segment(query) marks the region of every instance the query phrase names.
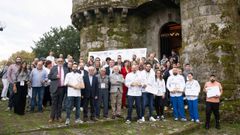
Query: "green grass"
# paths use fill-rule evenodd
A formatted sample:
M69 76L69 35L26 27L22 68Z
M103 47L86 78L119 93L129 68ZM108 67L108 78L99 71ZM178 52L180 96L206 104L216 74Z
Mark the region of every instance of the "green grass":
M173 119L170 112L167 113L167 122L160 121L154 122L147 122L140 124L133 121L130 125L123 123L126 122L122 119L104 121L102 120L95 123L86 123L78 125L74 125L73 122L74 114L72 113L71 125L68 127L65 126L64 123L58 123L56 122L52 124L48 124L48 117L50 113L49 111L45 111L42 113L27 113L23 116L19 116L11 112L6 112L5 110L7 105L7 101L0 101L0 135L10 135L14 134L29 135L40 135L44 134L51 135L76 135L74 134L83 135L137 135L164 135L169 134L200 135L204 134L215 135L213 134L222 135L228 134L233 135L238 134L238 129L240 128L240 124L236 122L232 124L228 121L222 121L221 124L222 129L220 130L215 129L213 123L211 129L207 131L203 128L203 124L199 124L188 122L173 121ZM200 117L203 122L204 119L204 110L201 106L200 113ZM122 112L124 112L124 116L126 116L126 110ZM65 118L65 112L63 112L63 118ZM134 118L135 116L135 108L134 110Z

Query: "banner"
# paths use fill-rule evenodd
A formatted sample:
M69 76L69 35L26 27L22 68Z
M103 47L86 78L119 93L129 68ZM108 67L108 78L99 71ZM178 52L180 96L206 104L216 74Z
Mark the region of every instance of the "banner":
M121 49L113 50L101 51L93 52L89 52L88 58L89 60L90 56L94 56L94 58L98 57L102 60L100 61L105 61L107 57L111 57L110 58L115 60L115 61L117 60L117 56L120 55L121 55L123 61L126 60L130 60L131 62L133 54L134 54L138 57L137 58L145 57L146 59L147 52L147 48L137 48L135 49Z

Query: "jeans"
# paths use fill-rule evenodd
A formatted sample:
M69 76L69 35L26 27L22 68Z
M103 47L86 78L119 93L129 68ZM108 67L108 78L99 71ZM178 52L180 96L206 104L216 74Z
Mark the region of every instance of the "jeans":
M14 96L13 87L13 83L9 83L9 89L8 87L9 91L9 97L8 106L11 110L14 105Z
M149 108L149 117L153 116L152 114L154 107L153 106L154 102L153 104L154 99L154 95L150 93L144 92L146 93L142 93L142 117L144 117L145 113L145 108L148 104Z
M199 118L198 107L198 99L194 99L196 100L187 100L189 109L190 118L196 120L200 119Z
M135 102L137 115L138 119L141 119L142 115L141 114L141 98L143 97L139 96L127 96L128 105L128 109L127 120L130 120L130 122L132 118L132 114L133 104L135 100Z
M7 97L7 94L9 85L9 81L6 79L2 79L3 87L1 97L3 98Z
M99 94L96 110L96 116L99 117L100 115L100 110L102 103L103 105L103 116L106 117L108 116L108 107L109 93L108 89L99 89Z
M37 95L38 97L38 102L37 100L38 104L37 102L38 107L38 111L41 112L42 112L42 106L44 91L44 87L32 87L32 94L31 107L31 111L34 111L35 104L36 98Z
M180 118L178 117L182 118L186 118L185 115L184 109L183 96L180 96L176 97L170 97L173 108L173 114L175 118Z
M80 106L81 102L80 97L67 97L66 100L66 114L67 114L66 118L69 119L70 119L71 109L72 111L73 105L76 107L75 118L75 119L79 119L80 117Z

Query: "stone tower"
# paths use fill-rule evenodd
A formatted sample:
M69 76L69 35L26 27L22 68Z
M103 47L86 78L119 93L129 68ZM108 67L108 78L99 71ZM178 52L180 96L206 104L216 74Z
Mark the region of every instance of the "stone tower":
M189 63L193 66L195 77L201 82L205 82L209 74L216 73L217 77L221 80L224 85L225 93L225 97L231 97L232 91L238 89L240 82L240 37L240 0L73 0L73 8L71 17L73 25L80 31L81 56L87 56L88 51L94 51L109 50L121 48L139 48L143 47L148 49L148 53L154 51L159 58L164 54L170 55L172 49L178 52L181 58L181 63Z

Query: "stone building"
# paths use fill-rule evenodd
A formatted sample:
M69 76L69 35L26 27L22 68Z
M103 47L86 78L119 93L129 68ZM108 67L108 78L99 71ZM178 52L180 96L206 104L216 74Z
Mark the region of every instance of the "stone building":
M193 67L196 78L202 82L206 81L210 73L215 73L224 85L225 92L224 97L231 97L234 90L238 89L240 85L240 12L240 0L73 0L73 6L71 18L73 24L80 32L81 55L85 57L88 51L92 51L109 50L121 48L139 48L146 47L149 53L155 51L159 59L163 54L170 55L172 50L175 50L180 56L182 63L190 63Z

